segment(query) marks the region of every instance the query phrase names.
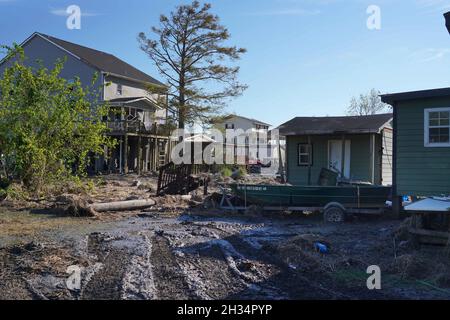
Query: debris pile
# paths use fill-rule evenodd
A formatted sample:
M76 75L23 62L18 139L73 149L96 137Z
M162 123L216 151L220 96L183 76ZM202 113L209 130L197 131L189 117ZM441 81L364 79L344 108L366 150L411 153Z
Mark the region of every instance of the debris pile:
M317 248L316 243L324 244L327 248L331 248L331 245L321 236L313 234L304 234L289 239L277 244L271 248L280 258L284 263L292 269L302 271L329 271L329 261Z
M69 197L68 200L69 204L67 206L65 210L65 214L75 217L96 217L97 213L96 212L86 200L79 198L73 197Z

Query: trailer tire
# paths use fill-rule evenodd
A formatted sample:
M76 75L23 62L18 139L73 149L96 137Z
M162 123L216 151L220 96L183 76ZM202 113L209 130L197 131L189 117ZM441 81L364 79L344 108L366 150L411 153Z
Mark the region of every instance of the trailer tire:
M261 206L257 205L251 205L245 209L245 215L252 216L260 216L263 214L264 210L265 209Z
M324 221L327 223L341 223L345 222L346 218L346 211L344 207L338 203L330 203L325 207L324 212Z

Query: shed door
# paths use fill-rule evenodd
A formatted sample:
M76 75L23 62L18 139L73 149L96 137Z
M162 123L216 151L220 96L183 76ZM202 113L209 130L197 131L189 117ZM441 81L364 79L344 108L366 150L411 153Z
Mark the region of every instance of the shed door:
M329 140L329 169L333 170L337 172L341 172L342 168L342 140ZM345 140L345 155L344 170L344 174L345 178L350 178L350 170L351 144L350 140Z

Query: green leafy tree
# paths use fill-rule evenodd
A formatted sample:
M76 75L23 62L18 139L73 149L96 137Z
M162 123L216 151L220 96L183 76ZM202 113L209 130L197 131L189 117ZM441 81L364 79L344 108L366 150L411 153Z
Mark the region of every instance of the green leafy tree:
M379 90L372 89L368 94L362 94L358 97L353 97L351 100L350 105L347 110L347 115L354 115L358 116L380 114L378 113L389 112L389 106L381 101L380 94Z
M49 70L41 65L35 68L24 65L24 51L17 46L8 49L8 54L14 57L14 61L10 67L6 68L0 79L0 148L7 171L8 176L18 179L31 191L39 192L44 185L84 174L89 154L102 154L105 145L112 146L112 142L105 134L107 127L101 118L107 114L107 106L97 104L97 93L89 87L83 87L79 79L70 82L59 76L63 66L63 61L56 62L53 69Z
M226 101L230 98L239 96L247 87L239 83L237 79L239 67L229 64L239 59L247 50L223 44L231 38L228 30L220 24L219 17L210 13L211 5L206 3L202 5L195 0L192 4L179 6L168 16L160 15L160 26L151 28L151 36L147 37L143 32L139 34L138 39L141 48L155 64L160 73L167 81L167 87L165 92L169 98L169 109L173 111L178 121L179 128L184 129L186 124L193 124L194 122L209 123L221 113ZM152 90L164 90L159 87Z

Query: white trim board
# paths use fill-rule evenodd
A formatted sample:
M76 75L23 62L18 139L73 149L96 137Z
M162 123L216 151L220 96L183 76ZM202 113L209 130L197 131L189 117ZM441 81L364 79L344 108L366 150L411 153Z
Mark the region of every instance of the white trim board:
M450 107L442 107L440 108L425 108L424 111L424 122L423 120L424 129L423 127L424 133L424 147L429 148L446 148L450 147L450 141L446 143L430 143L429 140L429 113L434 112L449 112L450 114ZM449 131L450 129L450 123L449 125Z

